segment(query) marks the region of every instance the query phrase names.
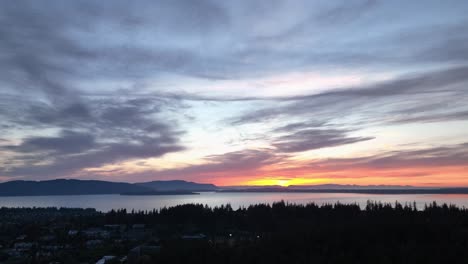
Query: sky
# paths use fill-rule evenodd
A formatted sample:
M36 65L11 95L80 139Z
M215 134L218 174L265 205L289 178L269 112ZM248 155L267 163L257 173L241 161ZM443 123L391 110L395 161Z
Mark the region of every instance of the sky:
M374 1L370 0L322 1L299 0L237 1L180 0L136 1L22 1L0 2L0 181L69 178L132 182L179 179L221 185L301 185L328 184L443 186L468 186L468 9L468 1Z

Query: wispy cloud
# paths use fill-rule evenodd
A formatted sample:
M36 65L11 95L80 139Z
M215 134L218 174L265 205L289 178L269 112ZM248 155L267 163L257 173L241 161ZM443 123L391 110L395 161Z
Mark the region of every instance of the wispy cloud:
M185 149L178 141L183 131L178 131L175 125L156 117L163 104L153 100L136 99L114 100L105 99L96 101L86 101L85 109L72 105L64 110L56 109L52 106L35 106L30 109L29 115L24 115L21 120L16 120L14 116L4 115L4 121L29 129L39 128L46 129L59 129L58 135L36 136L31 136L23 138L20 144L2 146L1 150L15 154L4 160L9 160L10 166L3 166L1 174L14 176L59 177L74 175L82 169L99 166L131 159L157 157L161 156L167 153Z
M307 129L305 130L301 130L292 134L282 136L276 139L273 144L279 152L299 152L303 151L343 145L374 139L371 137L356 137L348 136L347 133L348 131L343 130L331 129Z
M328 123L347 115L358 114L368 122L383 122L388 121L397 122L412 121L406 117L397 118L387 116L393 113L398 106L405 107L410 106L405 114L411 115L418 114L421 120L427 115L445 116L452 119L456 117L463 119L463 115L448 115L440 114L446 111L447 104L456 105L461 109L466 110L462 103L466 100L466 96L468 80L468 67L463 66L453 68L429 72L422 74L359 87L349 87L312 95L298 96L283 99L284 105L278 106L277 102L272 104L272 106L246 113L232 120L232 124L241 124L255 122L261 122L275 117L302 116L310 118L315 122ZM431 111L425 111L430 105ZM432 119L426 116L426 122ZM435 97L436 99L428 100Z

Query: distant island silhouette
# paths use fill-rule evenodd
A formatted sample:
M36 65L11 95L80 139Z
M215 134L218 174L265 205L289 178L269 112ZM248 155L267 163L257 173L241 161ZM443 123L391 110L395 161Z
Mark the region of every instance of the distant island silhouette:
M216 186L208 184L202 184L178 180L174 181L157 181L131 184L131 183L88 180L64 179L55 179L57 180L35 181L11 181L0 184L0 196L33 196L56 195L86 195L109 194L138 195L170 195L193 194L193 192L212 191L219 189Z
M285 187L279 186L217 186L213 184L201 183L180 180L162 181L156 181L137 183L114 182L93 180L61 179L37 181L12 181L0 183L0 196L38 196L61 195L86 195L109 194L136 195L176 195L195 194L199 192L283 192L310 193L351 193L374 194L468 194L468 188L464 187L432 187L434 188L396 185L371 185L367 186L359 185L344 185L334 184L312 185L298 185Z
M138 192L130 192L120 193L120 195L135 196L149 196L168 195L198 195L200 194L196 192L186 191L182 191L158 191Z

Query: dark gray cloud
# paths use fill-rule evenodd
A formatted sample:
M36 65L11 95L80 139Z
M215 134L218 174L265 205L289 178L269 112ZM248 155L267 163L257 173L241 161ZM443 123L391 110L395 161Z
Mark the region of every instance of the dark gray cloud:
M317 122L313 123L307 122L302 122L298 123L291 123L277 128L272 132L277 132L282 133L286 132L291 133L289 132L300 130L302 129L319 128L326 126L326 123L322 122Z
M29 109L28 115L23 115L21 119L17 120L14 115L3 115L3 121L20 127L27 131L33 129L57 129L61 131L55 136L31 136L23 138L18 145L5 145L0 148L3 152L9 152L13 154L6 158L8 165L2 167L1 175L13 176L60 177L73 175L85 168L96 167L132 159L158 157L170 152L182 151L184 147L180 145L179 140L182 131L178 130L175 123L157 116L166 103L160 100L146 99L120 99L106 98L98 100L82 100L87 105L71 105L63 109L57 108L52 105L37 105L33 107L23 106L17 103L17 107L21 109Z
M364 13L368 11L372 8L379 4L377 0L365 0L363 1L353 1L356 3L345 5L347 4L342 4L333 7L320 14L316 19L325 23L346 23L360 16Z
M413 150L404 150L389 152L367 157L340 159L329 159L315 162L309 165L311 169L320 170L342 170L349 169L349 170L362 168L373 169L407 169L416 168L423 169L454 166L463 167L468 166L468 143L463 143L461 144ZM362 177L366 177L370 175L362 175Z
M351 117L351 124L359 124L364 122L369 125L373 123L400 122L416 122L443 121L444 116L448 120L465 119L464 113L467 109L464 103L467 99L468 83L468 67L460 66L401 78L361 87L350 87L312 95L300 96L285 98L280 98L269 107L251 111L231 120L231 124L237 125L248 123L263 122L274 119L295 116L303 117L306 123L315 122L313 123L329 124L344 117ZM455 110L459 114L445 113L448 105L454 106L451 111Z
M380 155L380 157L376 157L369 159L365 162L368 166L376 168L398 168L398 166L405 167L430 167L453 166L464 166L468 165L468 143L464 143L453 146L446 146L420 150L404 151L397 151L384 155Z
M20 145L14 146L5 146L6 149L16 152L31 153L38 152L46 156L49 152L54 152L61 155L71 153L79 153L91 149L95 146L95 140L93 136L88 134L80 133L72 131L62 131L60 136L56 137L29 137L24 139Z
M373 137L353 137L346 134L350 131L334 129L307 129L305 130L301 130L292 134L282 136L273 141L273 146L280 152L297 152L344 145L373 139Z
M190 165L180 168L157 170L151 168L144 172L131 174L132 180L136 182L155 178L162 179L181 178L192 180L198 180L202 179L210 181L210 180L235 177L240 178L255 174L260 170L274 164L279 164L287 158L287 155L277 153L272 149L246 149L240 151L230 152L217 155L212 155L205 157L203 164L198 164Z
M169 144L163 140L155 138L148 138L136 143L117 143L97 144L91 149L87 151L83 151L75 155L57 155L48 157L44 159L36 156L31 157L31 154L27 155L26 163L16 167L8 168L2 171L4 175L17 176L51 177L76 176L82 169L117 163L123 161L141 158L145 158L158 157L170 152L181 151L183 147L173 144ZM65 143L71 145L74 143L69 141ZM46 162L46 164L41 163Z
M0 49L4 54L0 63L2 80L23 88L33 86L48 90L48 95L66 95L72 85L76 85L77 78L87 78L91 80L142 79L170 73L213 79L238 78L305 69L315 69L320 65L339 66L350 63L363 67L393 64L417 65L422 60L459 62L467 55L462 45L467 35L464 20L444 24L436 20L430 23L423 17L414 16L413 20L426 26L426 31L438 27L438 34L419 34L418 44L410 38L401 37L424 31L423 26L403 28L396 22L394 28L388 25L385 14L405 12L411 13L413 9L402 10L397 3L379 3L375 1L343 1L330 4L300 1L290 4L280 1L273 3L263 1L228 3L203 0L195 3L187 1L140 1L133 3L122 1L113 1L112 5L104 2L86 1L66 2L52 1L45 5L30 1L2 3L0 14ZM467 5L462 1L456 1L451 5L461 10ZM448 41L445 36L448 30L459 41ZM362 32L363 23L369 26L369 35ZM426 3L436 6L428 11L434 11L439 3ZM379 32L388 33L386 38L380 37ZM421 42L427 43L422 52ZM275 24L270 21L282 21ZM410 50L404 52L401 47Z
M411 114L407 112L401 116L395 119L394 123L423 123L438 122L455 121L464 120L468 120L468 111L453 111L446 113L436 113L430 114L418 112L417 114Z
M227 170L234 172L237 170L243 171L244 170L251 170L259 168L266 165L278 163L280 161L286 156L280 155L274 152L269 149L248 149L246 150L226 153L221 155L213 155L207 157L207 161L214 164L203 165L199 165L202 167L197 168L201 171L206 171L207 167L210 170L223 172Z
M324 64L341 67L349 61L368 68L372 64L389 65L389 57L406 65L410 62L405 54L417 54L415 61L427 60L431 58L438 62L442 60L457 62L467 54L462 47L467 34L465 21L452 22L391 31L391 39L363 38L373 48L355 44L363 49L351 49L348 42L361 35L359 19L373 20L385 31L387 21L381 21L379 14L385 11L394 12L394 6L373 1L346 1L330 4L318 3L313 8L308 1L296 2L291 6L281 2L269 3L262 2L227 4L209 1L201 1L196 4L185 1L140 1L130 4L124 1L114 1L112 5L90 1L79 1L68 3L52 1L45 5L29 1L3 3L0 12L0 51L3 55L0 60L0 74L5 90L22 91L33 96L38 93L59 104L79 103L81 93L76 90L83 87L98 92L83 81L134 81L157 77L169 73L213 79L241 78L257 75L268 75L281 72L316 68ZM277 27L261 20L287 11L304 15L296 16L284 15L284 27ZM284 32L292 32L292 36L279 35L274 38L262 36L266 32ZM325 21L333 32L321 26L318 30L311 21ZM428 43L426 58L420 48L422 42ZM381 50L382 43L393 43L389 50ZM404 46L414 52L396 52L400 46ZM253 27L244 27L244 21L251 25L262 26L257 30ZM320 33L319 42L313 42L312 36L317 36L317 29ZM447 32L455 38L460 41L451 41L446 38ZM416 41L409 37L414 33L419 33ZM352 19L351 28L342 25ZM303 25L303 30L293 30L299 25ZM341 32L345 34L339 38L335 35ZM341 45L341 38L348 41ZM455 2L454 7L464 2ZM371 29L378 33L378 27ZM430 33L421 34L424 30ZM330 45L331 41L338 45Z

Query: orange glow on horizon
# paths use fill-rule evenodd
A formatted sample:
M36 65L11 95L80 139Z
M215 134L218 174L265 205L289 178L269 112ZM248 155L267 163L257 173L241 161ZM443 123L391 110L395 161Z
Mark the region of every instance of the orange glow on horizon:
M389 169L357 168L347 170L340 168L336 170L332 168L323 168L319 171L312 171L303 168L283 169L268 171L253 171L249 174L245 173L243 177L239 177L235 172L229 173L213 175L210 178L200 177L203 182L211 182L219 186L241 186L245 185L258 186L277 186L304 185L336 184L349 185L407 185L425 187L468 187L468 167L464 166L452 166L454 167L434 168L415 167L411 168ZM272 176L279 174L283 176Z
M286 187L292 185L305 185L318 184L323 183L324 179L306 178L283 178L277 177L279 178L265 178L252 180L248 181L241 185L263 186L279 186Z
M324 162L316 161L311 163L292 161L286 164L272 164L258 168L239 170L235 168L225 168L220 167L213 171L207 172L202 171L184 172L184 167L173 169L178 174L170 173L164 176L164 169L159 172L158 180L169 180L178 177L179 173L185 175L179 179L202 183L210 183L220 186L277 186L304 185L336 184L347 185L407 185L425 187L468 187L468 165L432 166L423 166L419 164L403 164L399 166L377 166L373 167L366 164L362 164L344 161ZM86 171L103 180L128 181L128 173L136 175L142 173L142 177L134 177L133 182L152 181L155 174L144 174L146 167L141 170L130 163L126 163L121 166L108 166Z

